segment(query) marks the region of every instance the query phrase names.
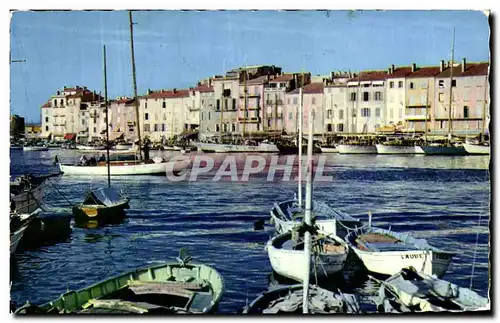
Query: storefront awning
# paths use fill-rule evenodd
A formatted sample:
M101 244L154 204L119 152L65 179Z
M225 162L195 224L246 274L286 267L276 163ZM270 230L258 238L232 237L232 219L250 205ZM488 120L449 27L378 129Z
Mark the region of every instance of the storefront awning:
M65 140L70 140L74 141L76 137L76 133L66 133L64 137Z

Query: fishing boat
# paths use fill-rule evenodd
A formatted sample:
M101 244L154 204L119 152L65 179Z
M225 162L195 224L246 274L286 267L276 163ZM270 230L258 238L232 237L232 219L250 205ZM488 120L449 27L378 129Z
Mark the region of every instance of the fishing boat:
M224 285L222 277L214 268L203 264L190 263L191 258L183 248L177 262L171 262L138 269L105 280L88 287L75 291L68 291L56 299L39 306L28 303L15 311L16 314L154 314L203 314L212 313L216 311L223 292Z
M444 276L450 264L453 254L429 245L425 239L417 239L412 237L407 233L403 234L388 230L369 226L370 227L363 227L349 233L344 239L364 265L368 271L385 275L392 275L407 267L412 266L426 273L440 277Z
M10 214L10 255L12 256L16 251L26 231L30 225L33 220L41 210L40 207L33 212L26 214L19 214L14 212Z
M285 232L274 237L267 243L266 247L271 265L274 271L280 275L301 282L309 269L315 274L311 275L319 280L323 280L340 272L344 267L349 250L347 244L340 238L319 233L312 234L312 245L311 268L307 268L303 261L304 255L304 245L303 236L290 232Z
M278 153L280 152L276 145L266 141L258 143L249 143L241 145L233 144L204 143L200 142L195 143L196 147L203 152L208 153Z
M42 201L48 178L60 176L60 174L58 173L41 176L37 176L26 174L18 177L13 181L10 182L11 209L20 214L31 213L38 209Z
M304 295L303 284L295 284L297 285L283 286L266 291L260 295L241 311L244 314L301 314L303 309L302 306ZM332 291L324 289L316 285L309 285L309 291L308 304L310 314L326 314L343 313L356 314L360 312L359 304L355 295Z
M362 224L360 220L354 218L348 214L333 209L323 202L315 200L313 203L312 216L315 223L322 232L342 238L346 236L349 230L352 230L362 226ZM300 225L303 220L304 214L304 210L299 207L297 199L295 199L277 203L275 203L270 213L271 215L271 221L274 223L277 233L283 233L291 230L296 226Z
M90 220L95 220L101 222L107 222L102 220L108 220L111 222L116 218L121 218L124 214L124 210L129 208L129 199L120 194L117 190L111 187L105 187L92 190L89 191L83 202L73 207L73 213L75 217L75 220L80 222Z
M486 310L490 310L490 303L488 299L481 296L469 289L460 287L447 281L419 272L412 267L402 269L402 270L384 281L369 277L380 284L379 292L375 300L379 312L392 313L440 311L455 312Z

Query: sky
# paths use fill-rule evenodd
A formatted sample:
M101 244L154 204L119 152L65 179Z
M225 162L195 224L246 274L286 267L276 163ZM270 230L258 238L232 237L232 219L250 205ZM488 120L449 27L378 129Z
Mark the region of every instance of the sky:
M443 59L450 59L453 28L455 28L455 60L486 61L490 57L489 45L490 31L487 17L480 11L266 11L139 11L133 12L134 28L134 41L138 94L144 93L149 89L185 88L195 85L200 80L243 65L277 65L287 72L309 71L314 75L327 74L335 70L362 70L387 69L392 63L397 66L415 63L419 66L436 65ZM10 111L36 123L40 121L40 107L58 90L66 86L85 85L91 90L104 92L103 69L103 45L106 45L107 61L108 97L132 96L133 92L128 11L19 11L12 14L10 24L10 47L12 60L26 60L10 64Z

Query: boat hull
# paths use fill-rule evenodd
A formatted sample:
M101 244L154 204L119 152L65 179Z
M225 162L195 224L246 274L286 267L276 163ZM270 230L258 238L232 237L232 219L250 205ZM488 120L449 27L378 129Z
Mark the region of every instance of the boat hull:
M24 224L14 232L10 235L10 255L16 254L15 253L23 237L25 232L29 225L29 223L25 223L27 224Z
M415 146L395 146L379 144L376 144L377 153L380 154L414 154L416 153L415 148Z
M468 154L481 155L490 155L490 146L479 145L473 144L468 144L466 143L462 145Z
M341 154L377 154L377 150L376 146L372 145L356 145L340 144L338 145L337 146L338 152Z
M208 143L196 143L196 147L203 152L208 153L269 153L279 153L279 150L276 145L272 144L262 143L256 146L244 145L231 145Z
M93 151L105 150L107 148L104 146L89 146L77 145L76 147L78 150Z
M294 250L278 248L274 247L274 242L278 239L285 239L289 236L291 239L291 233L285 233L272 238L268 243L266 247L268 252L268 256L272 267L275 272L282 276L301 282L302 282L308 271L311 273L311 277L315 277L317 273L318 279L325 279L338 273L344 268L347 256L347 251L344 253L339 253L325 254L323 253L311 255L311 268L307 268L304 263L304 250Z
M85 222L90 220L94 220L100 223L111 223L119 221L125 216L124 210L129 208L129 199L126 199L123 203L113 206L109 207L105 207L101 205L78 205L73 207L73 214L75 218L75 221L81 222Z
M35 211L39 208L40 204L43 199L44 191L46 183L43 182L28 191L23 192L14 196L13 198L15 205L16 212L19 214L29 214Z
M339 152L337 147L320 147L322 153L337 153Z
M23 151L48 151L48 148L46 147L23 147Z
M458 147L453 146L449 147L431 146L417 146L416 145L415 150L417 154L434 155L466 155L467 151L462 146Z
M188 166L188 162L176 161L172 168L169 162L151 163L142 163L140 164L132 162L128 163L126 161L121 163L118 165L110 165L110 175L113 176L136 175L157 175L166 174L168 166L171 170L173 167L173 172L180 172ZM67 175L76 175L99 176L108 176L108 169L107 165L91 166L87 166L63 164L59 164L60 171Z

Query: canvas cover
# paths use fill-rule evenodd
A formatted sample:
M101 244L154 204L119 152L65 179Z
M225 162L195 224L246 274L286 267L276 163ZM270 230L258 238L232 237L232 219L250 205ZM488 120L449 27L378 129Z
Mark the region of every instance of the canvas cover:
M123 199L120 195L116 189L108 187L102 188L92 190L83 204L92 205L98 204L103 205L107 207L111 207L123 203Z

